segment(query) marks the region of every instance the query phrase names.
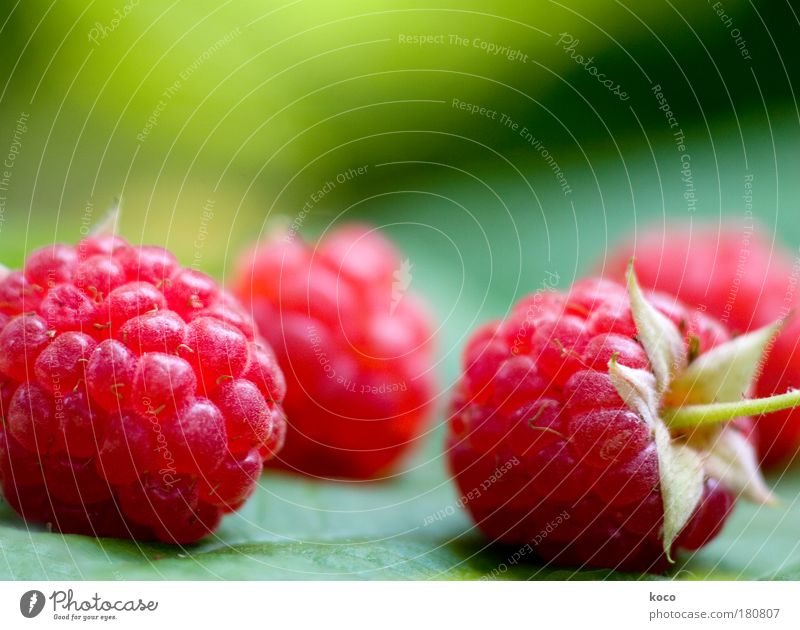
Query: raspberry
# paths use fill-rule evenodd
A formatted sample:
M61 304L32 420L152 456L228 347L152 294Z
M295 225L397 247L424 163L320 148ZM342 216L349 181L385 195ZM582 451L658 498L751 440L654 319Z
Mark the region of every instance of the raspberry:
M206 501L211 504L227 510L233 506L240 506L253 491L254 483L262 473L263 463L261 455L257 450L253 449L236 456L228 453L219 468L220 473L214 484L204 483L201 492Z
M453 400L447 440L448 459L464 503L477 525L490 539L517 547L529 545L541 560L558 564L659 572L667 569L674 551L699 549L719 533L738 495L766 502L771 498L757 470L747 417L724 424L717 399L705 400L701 386L724 376L710 398L733 387L732 402L735 407L750 383L731 382L730 348L765 347L770 337L765 333L732 341L723 325L660 294L642 295L632 274L629 289L607 280L589 279L577 283L568 294L551 292L521 301L507 319L481 327L468 343L464 355L464 371ZM721 443L741 448L742 460L715 467ZM759 358L736 364L751 380ZM705 412L703 423L687 421L687 411ZM745 484L730 477L733 468L748 478Z
M115 236L89 236L76 246L54 245L30 254L22 272L5 272L0 281L0 487L7 502L30 523L47 523L64 533L131 538L178 544L192 543L214 531L224 514L239 508L254 491L264 462L278 454L286 427L281 405L286 391L284 378L269 346L253 333L253 323L238 303L222 291L212 279L196 271L180 268L172 254L158 247L136 247Z
M434 385L431 373L433 362L431 343L432 328L425 308L412 293L405 292L410 281L407 261L402 261L394 247L376 231L359 225L347 225L331 231L313 247L288 234L277 235L240 261L235 278L235 293L250 306L260 331L273 346L288 383L272 380L274 357L263 355L258 375L252 362L249 376L267 398L287 392L285 407L289 423L285 447L273 464L312 475L337 478L373 478L390 471L417 441L430 414Z
M797 286L800 269L789 253L773 242L762 228L749 226L739 230L734 224L720 227L708 225L690 229L674 226L666 230L653 228L637 235L636 241L620 244L603 263L603 272L613 279L622 278L629 260L635 255L638 275L643 286L674 295L685 303L722 321L734 332L744 332L766 325L779 317L786 317L800 302ZM765 396L800 387L800 350L796 342L800 329L800 321L794 316L775 341L757 385L758 395ZM800 450L800 411L788 409L754 418L758 429L758 444L763 463L772 466L788 460Z

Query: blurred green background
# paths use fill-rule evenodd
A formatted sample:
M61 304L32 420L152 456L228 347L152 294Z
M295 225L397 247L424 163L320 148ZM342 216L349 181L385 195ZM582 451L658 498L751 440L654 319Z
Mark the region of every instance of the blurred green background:
M299 222L312 237L333 222L364 218L384 228L405 249L413 265L413 287L429 296L440 318L441 375L445 386L455 378L458 352L466 335L479 321L504 314L515 299L554 279L563 288L588 270L614 240L654 223L756 219L795 252L800 244L800 111L797 104L800 21L792 3L769 0L679 3L603 0L507 2L316 0L259 1L153 0L18 2L0 1L0 211L0 250L4 265L19 266L27 250L57 240L74 241L119 197L123 208L122 231L130 240L157 243L173 249L183 261L224 279L242 247L257 239L279 215ZM403 514L414 523L453 498L444 478L436 429L415 473L392 489L356 498L341 488L308 489L293 478L263 497L281 539L339 536L339 540L375 539L384 522L306 521L307 513L282 521L280 502L293 505L313 491L316 515L353 500L359 506L428 502ZM800 565L795 531L800 515L794 505L763 519L747 511L722 547L731 550L744 537L767 542L774 561L749 570L753 548L726 566L724 575L762 576ZM473 552L445 548L469 529L461 515L424 535L416 554L433 559L410 576L423 577L466 566L473 578L485 570L472 567ZM230 518L224 545L252 543L258 532ZM385 553L407 559L409 551L376 549L374 567L387 567ZM719 567L719 549L697 570L702 575ZM341 561L373 569L367 554ZM258 562L249 574L239 566L230 575L264 576ZM384 514L386 529L413 531ZM139 552L122 546L124 560L135 563ZM42 576L35 568L8 576ZM155 552L135 575L146 575ZM752 200L744 184L752 178Z

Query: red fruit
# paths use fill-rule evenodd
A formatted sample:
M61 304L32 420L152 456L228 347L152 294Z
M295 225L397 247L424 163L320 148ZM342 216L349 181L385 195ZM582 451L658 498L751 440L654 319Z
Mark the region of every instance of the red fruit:
M207 308L196 310L188 315L191 320L206 316L210 316L216 319L224 321L240 331L250 343L255 340L256 335L252 318L241 306L237 300L226 293L222 293L216 303Z
M57 450L76 458L90 458L97 452L104 437L108 421L106 412L88 396L85 388L79 388L63 396L61 403L60 431Z
M93 332L93 323L98 309L94 300L73 284L64 283L56 286L46 292L38 309L39 314L47 320L49 327L59 332L74 330L88 333Z
M263 445L258 449L263 462L267 462L280 452L285 443L287 430L287 425L283 411L279 406L272 406L271 411L271 421L272 429L269 436Z
M198 506L199 496L197 479L187 476L180 476L167 481L151 476L144 476L134 483L122 489L119 494L120 505L125 513L131 515L131 519L142 525L154 526L163 526L189 516Z
M260 331L271 344L288 383L284 383L271 356L261 355L258 366L251 363L246 375L256 382L265 398L276 398L288 389L285 406L289 424L285 447L274 464L308 474L329 477L370 478L389 472L417 442L430 415L434 390L431 324L426 311L413 294L405 294L411 279L408 264L380 232L356 224L333 230L312 247L290 233L270 240L240 262L234 282L235 293L251 307Z
M3 314L12 315L29 312L35 310L41 302L41 297L44 291L43 289L30 283L21 271L13 271L4 276L0 275L0 310Z
M121 237L110 234L104 234L100 235L92 235L88 236L79 242L76 248L78 256L81 261L89 257L96 255L103 255L107 257L119 255L129 248L129 244ZM135 250L141 248L132 248Z
M159 524L153 528L157 538L165 542L180 545L191 543L212 533L219 527L223 514L235 510L221 510L217 507L200 502L196 509L179 513L180 518L174 519L168 523Z
M113 290L99 307L95 328L107 336L112 334L116 335L120 328L132 318L157 311L165 307L165 299L159 290L151 283L139 281L132 281Z
M179 269L171 275L169 279L164 283L164 293L170 308L182 316L188 318L194 312L211 307L219 299L220 290L216 282L208 276L200 272L190 269Z
M673 472L661 470L660 457L668 457L676 449L689 449L701 462L706 444L673 428L661 419L662 409L672 403L658 379L669 378L667 391L681 383L680 376L691 364L681 352L703 353L729 339L724 327L701 313L683 335L671 319L689 319L691 312L680 304L654 295L646 298L650 310L636 306L663 329L664 338L675 340L671 374L657 368L663 348L646 345L651 338L646 331L640 336L625 287L606 281L591 279L577 283L568 295L553 293L523 300L506 320L481 328L467 344L464 359L464 374L458 386L447 438L449 461L465 505L481 530L490 538L517 547L529 544L540 559L558 564L596 566L641 571L662 571L668 566L667 553L681 548L695 550L713 538L720 530L739 491L718 481L711 469L690 468L696 496L680 521L671 507L668 522L680 527L666 539L664 495L673 492ZM746 419L725 425L726 437L748 425ZM668 437L666 445L655 440L660 426ZM716 331L696 342L694 331ZM634 382L640 389L624 389ZM762 483L756 472L753 484ZM755 458L745 460L755 468Z
M56 500L72 505L88 505L101 502L110 498L112 492L108 482L97 475L92 458L86 459L72 458L66 455L60 455L46 459L44 465L44 471L47 492Z
M58 421L55 415L54 403L52 399L42 387L34 382L24 384L19 387L10 401L7 422L8 432L24 447L30 451L44 456L51 452L58 438Z
M255 383L264 397L268 402L283 400L287 392L287 386L283 373L278 366L274 353L257 344L252 344L250 348L250 362L247 369L242 377Z
M42 463L36 455L22 446L10 433L7 429L0 430L0 476L7 487L16 486L20 488L27 486L44 486Z
M627 409L607 409L597 407L587 412L571 415L567 429L571 437L571 447L586 464L605 469L609 464L622 465L634 458L651 443L651 437L649 429L635 412Z
M203 274L180 268L171 253L156 247L134 247L117 237L92 235L74 247L59 245L43 248L29 257L22 272L0 273L0 488L9 505L31 523L48 523L63 533L109 536L187 544L213 532L224 514L240 507L255 488L263 463L278 453L286 427L281 406L287 388L270 346L253 333L254 325L240 305ZM220 486L231 501L204 500L199 489ZM224 462L232 460L246 472L241 475Z
M99 475L114 486L123 487L135 482L144 473L149 472L155 459L154 455L156 447L149 419L143 418L130 412L111 415L106 425L103 440L98 445L95 461L95 466ZM154 426L158 426L156 416L151 416Z
M615 280L623 278L629 259L635 257L638 276L642 286L674 295L691 307L690 320L704 312L717 318L735 333L749 331L786 317L800 304L800 294L797 290L799 269L789 252L777 244L761 227L728 225L721 227L709 225L689 228L676 226L665 229L653 228L637 235L635 241L620 244L602 264L602 272ZM790 320L774 343L757 385L758 396L767 396L800 387L800 347L797 343L800 322L796 316ZM800 410L794 409L775 412L755 418L758 434L758 444L763 463L769 466L788 460L800 450Z

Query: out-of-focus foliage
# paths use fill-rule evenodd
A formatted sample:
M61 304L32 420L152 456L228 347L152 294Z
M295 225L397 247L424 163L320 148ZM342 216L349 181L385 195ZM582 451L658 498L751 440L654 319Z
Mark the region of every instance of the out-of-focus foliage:
M692 145L715 143L722 124L751 119L764 131L765 113L792 112L792 88L788 81L798 66L797 57L778 54L791 49L796 22L789 7L761 1L752 7L730 2L721 17L711 3L629 2L456 2L448 0L234 2L129 0L116 3L69 0L46 5L38 2L4 2L0 14L4 50L0 62L0 131L8 141L22 112L29 114L22 152L16 164L7 207L20 211L6 217L19 230L29 210L59 219L65 238L72 236L88 201L101 209L122 194L129 234L196 233L202 206L211 200L217 214L209 262L218 267L228 234L236 244L274 210L294 216L313 192L351 167L370 165L371 171L317 203L308 222L327 220L367 194L394 188L399 178L392 168L374 168L387 161L437 161L472 170L478 162L497 162L496 152L516 157L526 172L542 175L544 189L557 184L537 142L561 165L577 157L584 172L601 156L622 157L631 149L668 139L671 131L650 88L660 85L682 128L693 131ZM625 102L616 97L592 72L604 75L630 97ZM453 106L454 100L496 112L494 119ZM752 59L744 59L731 33L736 27ZM431 169L423 164L414 170L426 177ZM571 211L562 203L553 212Z

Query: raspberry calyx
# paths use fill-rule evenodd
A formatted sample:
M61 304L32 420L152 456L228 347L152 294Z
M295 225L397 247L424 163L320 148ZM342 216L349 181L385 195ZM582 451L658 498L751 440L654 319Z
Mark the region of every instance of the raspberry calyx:
M728 430L727 421L768 410L800 406L800 392L793 391L763 399L747 399L753 389L766 348L779 332L781 324L774 324L724 342L691 362L677 326L648 302L640 288L631 262L627 276L627 285L632 314L638 336L650 364L651 370L625 367L615 354L609 361L609 376L620 397L645 420L655 439L664 512L663 547L668 560L673 543L694 513L703 495L706 472L710 470L729 491L759 503L773 503L775 499L767 488L758 468L755 448L737 431Z
M716 318L735 335L754 330L771 323L780 315L787 321L777 338L771 342L768 359L761 369L755 391L756 396L780 395L791 389L800 389L800 318L790 316L797 307L797 266L792 252L776 243L766 226L729 221L725 223L654 225L637 232L636 237L618 245L598 266L598 272L612 280L624 282L629 261L635 256L637 276L644 290L668 294L699 313ZM761 466L776 467L788 465L800 452L800 409L793 408L752 416ZM746 264L740 264L745 253Z

